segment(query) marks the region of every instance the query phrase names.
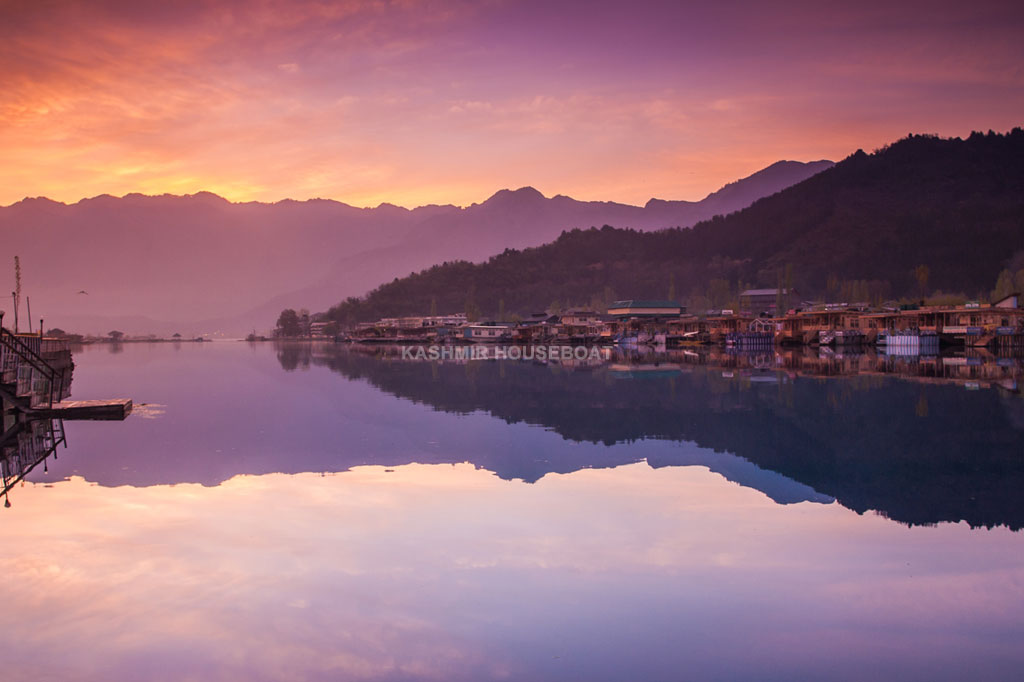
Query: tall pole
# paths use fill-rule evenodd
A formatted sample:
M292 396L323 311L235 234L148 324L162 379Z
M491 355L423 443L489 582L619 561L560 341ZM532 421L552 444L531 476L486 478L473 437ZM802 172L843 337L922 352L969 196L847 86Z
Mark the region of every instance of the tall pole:
M14 328L14 333L16 334L18 330L18 307L17 292L12 292L12 299L14 310L15 317Z
M28 331L31 335L32 329L32 320L30 302L30 297L26 296L27 314L29 323L29 327Z

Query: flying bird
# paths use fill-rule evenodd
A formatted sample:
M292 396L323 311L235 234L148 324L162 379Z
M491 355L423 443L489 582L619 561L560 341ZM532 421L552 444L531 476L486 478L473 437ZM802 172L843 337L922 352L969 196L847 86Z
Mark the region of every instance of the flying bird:
M88 295L88 292L84 290L81 290L77 292L79 295Z

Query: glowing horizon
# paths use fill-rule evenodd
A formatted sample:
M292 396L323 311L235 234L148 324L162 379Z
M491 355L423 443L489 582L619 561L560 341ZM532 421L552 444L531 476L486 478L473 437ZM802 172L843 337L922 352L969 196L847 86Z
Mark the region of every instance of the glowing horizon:
M113 0L88 4L60 3L44 8L0 1L0 159L0 206L38 195L70 204L97 195L214 193L232 202L331 199L355 206L449 204L468 206L503 188L534 187L546 194L641 205L651 198L694 200L780 160L841 160L858 149L869 151L914 132L964 137L974 130L1007 130L1023 123L1024 11L1008 3L932 3L831 8L797 1L769 8L745 2L722 8L651 2L629 8L619 3L447 2L439 6L417 0L181 3L154 8Z

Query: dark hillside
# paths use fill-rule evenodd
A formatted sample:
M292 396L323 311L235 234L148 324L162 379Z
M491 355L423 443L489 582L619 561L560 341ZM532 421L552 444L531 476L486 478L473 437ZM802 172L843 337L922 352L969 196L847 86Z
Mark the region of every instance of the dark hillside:
M597 303L612 298L682 298L694 305L727 305L745 285L775 287L790 270L793 284L806 295L868 299L919 295L921 287L912 272L919 264L929 267L926 291L958 291L973 296L989 292L1002 268L1024 269L1024 130L1017 128L1007 134L975 133L965 140L912 135L870 155L859 151L832 168L728 216L719 216L690 228L643 232L608 227L564 232L555 242L521 251L510 249L482 264L447 263L383 285L362 299L350 299L331 309L330 316L343 322L426 312L433 304L442 311L478 308L485 316L496 313L502 300L506 311L523 313L546 308L556 300L560 305Z

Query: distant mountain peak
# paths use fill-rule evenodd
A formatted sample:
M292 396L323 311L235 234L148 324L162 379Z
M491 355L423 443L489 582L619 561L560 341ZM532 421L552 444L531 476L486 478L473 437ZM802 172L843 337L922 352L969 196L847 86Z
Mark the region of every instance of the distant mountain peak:
M690 202L679 200L667 200L655 198L651 198L645 203L644 208L647 209L663 209L684 204L692 204L697 202Z
M823 160L804 162L789 160L780 160L748 176L725 185L698 202L677 201L652 198L645 205L645 209L668 210L683 206L705 204L716 207L720 205L724 212L730 212L746 206L761 197L768 196L800 182L835 165L831 160Z
M834 161L824 160L805 162L780 160L746 177L725 185L720 189L708 195L703 201L710 202L727 201L732 204L738 203L748 205L757 199L769 196L801 182L835 165Z
M184 196L194 199L208 201L218 203L233 203L223 197L210 191L203 190L193 194Z
M63 203L55 201L44 196L40 196L36 197L26 197L21 200L10 205L12 207L16 206L29 207L63 207L67 205Z
M547 198L540 192L531 186L525 186L515 190L505 189L499 190L489 198L483 202L483 205L491 205L495 203L501 203L510 202L523 203L531 201L543 200Z
M383 202L374 208L369 208L364 210L372 210L391 213L408 213L410 209L388 202Z

